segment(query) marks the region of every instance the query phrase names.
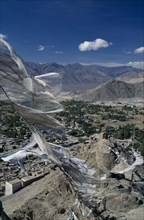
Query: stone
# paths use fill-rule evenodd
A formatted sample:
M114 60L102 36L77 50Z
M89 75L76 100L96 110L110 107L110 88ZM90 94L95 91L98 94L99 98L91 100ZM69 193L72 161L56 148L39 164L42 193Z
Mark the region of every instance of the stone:
M22 183L23 188L24 187L30 184L35 181L40 179L40 178L44 177L45 174L39 174L41 175L32 176L28 176L24 177L21 179Z
M22 188L22 184L21 180L17 178L18 179L13 180L8 182L9 181L6 181L5 186L5 195L10 195L14 193Z
M3 220L11 220L6 214L3 209L3 206L1 200L0 202L0 219Z
M144 205L140 206L139 208L135 209L134 209L130 211L126 214L126 219L129 220L137 220L135 219L140 220L144 220Z

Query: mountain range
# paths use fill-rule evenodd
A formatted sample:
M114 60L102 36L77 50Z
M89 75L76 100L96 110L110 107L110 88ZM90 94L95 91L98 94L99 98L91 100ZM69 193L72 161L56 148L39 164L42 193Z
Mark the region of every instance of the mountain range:
M79 98L86 101L92 101L90 102L101 101L113 101L123 99L128 99L137 98L144 99L144 80L143 82L133 83L129 83L117 80L113 80L93 89L87 91L80 95Z
M34 77L35 76L50 72L57 72L61 75L62 81L62 91L59 95L60 100L71 99L71 98L80 99L87 101L111 101L121 99L139 98L144 100L144 71L140 69L134 68L129 66L111 67L104 67L96 65L92 65L86 66L78 63L65 65L62 65L55 63L39 64L27 62L26 64L28 69ZM0 95L2 92L0 89Z
M74 91L72 92L79 90L79 91L83 90L92 89L102 84L113 80L118 78L118 79L123 81L123 77L125 77L125 79L129 80L133 78L137 79L138 74L142 74L139 76L143 77L144 75L141 69L134 68L130 66L109 67L105 67L96 65L84 65L77 63L73 64L63 65L55 63L37 64L28 62L30 63L27 63L28 68L30 69L33 75L38 75L50 72L59 72L62 78L63 91Z

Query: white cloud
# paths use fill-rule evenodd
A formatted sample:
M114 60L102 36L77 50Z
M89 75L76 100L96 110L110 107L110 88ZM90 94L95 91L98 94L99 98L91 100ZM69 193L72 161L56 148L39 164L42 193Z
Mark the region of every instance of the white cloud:
M125 64L125 66L128 64L116 63L108 62L110 63L105 63L99 62L101 63L96 62L92 62L90 63L80 63L80 64L88 66L89 65L97 65L107 67L115 67L124 66Z
M42 51L46 48L42 45L39 45L38 47L38 51Z
M128 51L124 53L128 54L132 54L131 53L130 51Z
M0 38L5 39L7 38L7 36L2 34L0 34Z
M132 61L130 62L126 65L131 66L136 68L140 68L144 70L144 61Z
M128 54L132 54L132 52L131 51L123 50L122 49L123 53Z
M63 54L65 52L61 51L55 51L55 54Z
M108 42L102 39L96 39L96 40L89 42L91 41L85 41L79 45L79 50L82 51L86 51L97 50L101 48L105 48L110 46L111 44L112 46L112 43L108 43Z
M136 49L135 48L134 53L141 54L139 53L144 53L144 47L140 47Z
M98 62L92 63L80 63L83 65L87 65L85 66L90 65L96 65L108 67L114 67L127 66L131 66L137 68L143 69L144 71L144 61L132 61L128 63L116 63L112 62L104 63L96 63Z

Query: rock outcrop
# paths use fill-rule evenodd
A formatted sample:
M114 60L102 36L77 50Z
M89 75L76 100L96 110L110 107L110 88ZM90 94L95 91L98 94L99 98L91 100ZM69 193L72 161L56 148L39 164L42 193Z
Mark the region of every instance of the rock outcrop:
M82 220L86 219L93 220L137 220L135 219L143 220L144 196L143 171L144 166L142 157L132 149L132 147L127 144L125 148L120 143L118 149L118 140L113 140L103 139L102 135L96 135L89 139L89 142L81 145L76 151L73 148L72 153L82 159L85 158L89 167L96 169L95 177L96 185L96 193L93 195L92 200L95 205L91 209L92 211L87 219L82 216L82 212L88 212L75 198L75 194L72 189L67 180L58 168L52 171L42 179L14 194L13 196L3 200L3 204L5 209L11 217L12 220L25 220L28 218L32 220L66 220L72 219L70 216L75 215L75 219ZM19 200L25 195L24 201ZM17 206L12 205L12 200ZM128 140L130 144L132 143Z

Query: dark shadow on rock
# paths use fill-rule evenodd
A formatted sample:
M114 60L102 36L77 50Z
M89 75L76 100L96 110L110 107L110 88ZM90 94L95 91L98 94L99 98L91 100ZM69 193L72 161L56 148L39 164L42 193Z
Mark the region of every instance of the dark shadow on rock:
M110 175L111 178L115 178L119 180L124 179L125 179L125 175L121 173L115 173L111 172Z
M133 188L137 191L144 196L144 188L143 184L139 183L132 183Z

